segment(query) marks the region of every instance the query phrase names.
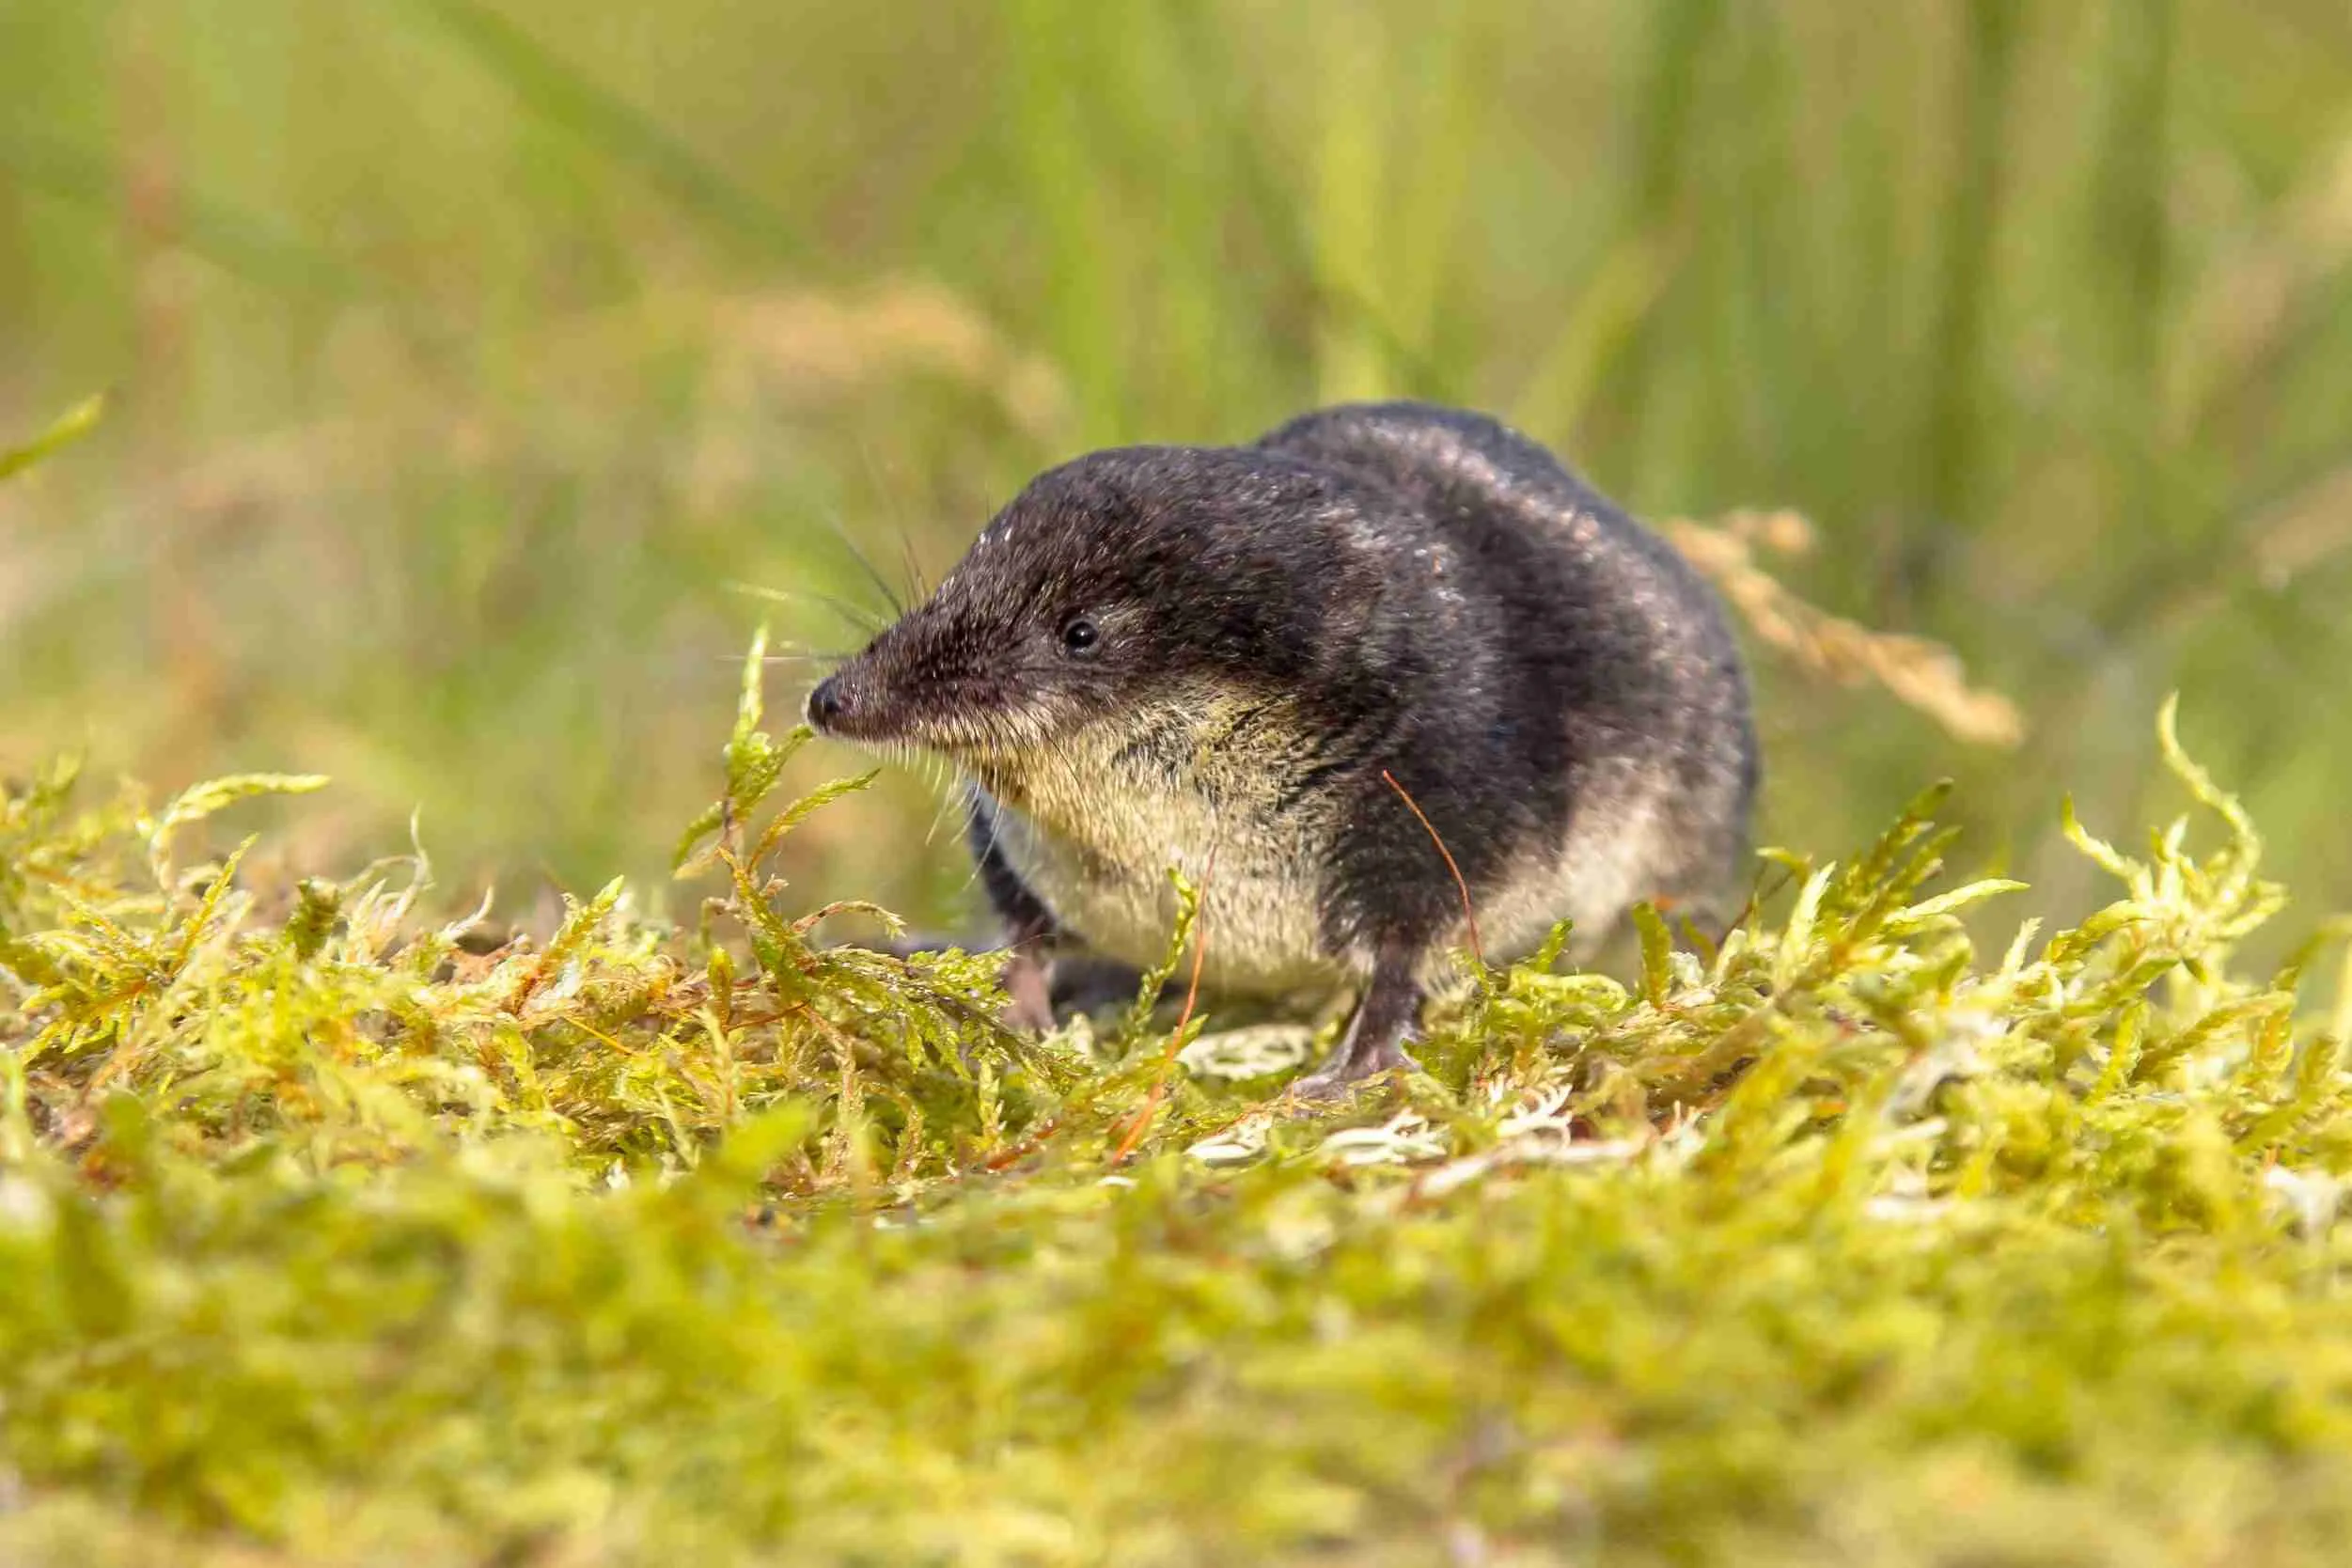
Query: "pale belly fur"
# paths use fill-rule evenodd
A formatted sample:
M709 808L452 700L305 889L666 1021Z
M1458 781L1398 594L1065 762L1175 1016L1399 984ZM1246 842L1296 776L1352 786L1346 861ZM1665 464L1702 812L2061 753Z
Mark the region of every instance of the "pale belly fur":
M1201 891L1201 927L1208 934L1202 983L1215 990L1280 993L1362 977L1372 966L1370 949L1328 952L1322 944L1323 869L1337 823L1310 807L1277 814L1266 757L1220 744L1225 715L1197 709L1185 723L1200 742L1186 777L1120 765L1121 732L1069 750L1049 773L1026 776L996 796L996 840L1007 862L1074 935L1105 956L1147 968L1165 960L1178 911L1171 867ZM1474 902L1481 944L1489 962L1503 963L1533 951L1562 918L1575 922L1571 956L1590 957L1632 902L1653 895L1665 823L1656 792L1664 783L1637 766L1602 763L1579 792L1579 806L1558 842L1529 851ZM1429 980L1441 978L1450 950L1467 946L1467 928L1458 921L1430 953ZM1450 877L1433 844L1430 874Z

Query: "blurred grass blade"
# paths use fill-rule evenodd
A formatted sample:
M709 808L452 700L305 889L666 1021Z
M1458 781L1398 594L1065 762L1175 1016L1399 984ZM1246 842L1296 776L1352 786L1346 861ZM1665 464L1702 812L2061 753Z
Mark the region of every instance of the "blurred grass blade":
M795 225L727 177L676 135L620 97L557 57L525 31L478 0L411 0L414 6L438 24L531 110L619 161L636 166L680 204L719 221L775 258L798 257L809 247Z
M1680 260L1679 251L1659 243L1653 233L1636 232L1623 236L1606 252L1564 314L1559 332L1529 374L1513 407L1513 421L1540 439L1564 442L1576 431L1604 387L1606 369L1625 353L1663 294Z
M105 404L104 394L92 396L70 411L31 442L12 449L0 449L0 480L6 480L24 471L88 433L102 418Z
M247 281L287 292L349 297L381 292L374 280L344 259L287 231L284 227L199 190L176 190L170 242ZM0 168L24 180L27 186L77 206L98 209L112 221L123 178L112 160L19 127L0 128Z
M1309 201L1311 241L1318 274L1388 314L1381 291L1394 261L1387 173L1387 138L1398 109L1388 89L1393 71L1386 31L1367 16L1357 25L1329 29L1319 47L1327 52L1321 63ZM1316 390L1321 400L1333 403L1387 394L1393 377L1379 341L1361 320L1326 313L1316 323Z
M1445 402L1461 400L1453 378L1399 328L1380 304L1325 267L1309 220L1309 210L1279 152L1279 140L1249 114L1238 113L1224 117L1222 151L1239 188L1233 193L1274 254L1283 274L1307 289L1318 317L1351 323L1384 357L1397 392ZM1202 6L1170 2L1166 7L1173 39L1184 54L1187 75L1197 81L1224 81L1242 75L1246 64Z
M2003 208L2009 171L2004 154L2025 16L2015 0L1970 0L1964 46L1956 62L1957 122L1953 133L1959 162L1940 239L1940 274L1935 330L1936 377L1929 416L1925 471L1927 510L1940 522L1962 525L1973 520L1985 416L1986 350L1995 277L1993 243ZM1924 544L1913 544L1905 572L1915 589L1923 586L1930 566Z
M1701 85L1724 27L1726 9L1721 0L1668 0L1642 12L1647 33L1640 87L1630 96L1629 152L1622 170L1627 206L1625 228L1647 243L1670 250L1684 226L1688 154L1694 128L1707 105ZM1666 352L1658 318L1645 313L1629 335L1622 363L1611 375L1609 402L1619 428L1638 439L1647 426L1653 384L1660 375Z

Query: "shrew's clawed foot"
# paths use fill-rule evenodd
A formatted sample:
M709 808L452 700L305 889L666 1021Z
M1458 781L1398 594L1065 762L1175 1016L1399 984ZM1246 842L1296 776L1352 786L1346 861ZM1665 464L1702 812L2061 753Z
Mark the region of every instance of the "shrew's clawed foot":
M1328 1100L1342 1097L1350 1087L1372 1076L1401 1069L1418 1071L1418 1065L1404 1049L1422 996L1408 950L1398 949L1384 951L1347 1030L1322 1066L1291 1085L1290 1093L1299 1099Z
M1358 1057L1337 1048L1318 1069L1293 1081L1288 1090L1289 1096L1298 1100L1326 1102L1343 1100L1358 1084L1390 1072L1419 1072L1419 1063L1403 1048L1401 1042L1392 1042Z
M1001 1020L1009 1027L1045 1033L1056 1027L1045 964L1035 952L1015 947L1007 957L1002 981L1009 999Z
M1049 965L1049 995L1057 1018L1065 1019L1115 1008L1122 1012L1134 1004L1143 976L1135 966L1084 952L1058 952Z

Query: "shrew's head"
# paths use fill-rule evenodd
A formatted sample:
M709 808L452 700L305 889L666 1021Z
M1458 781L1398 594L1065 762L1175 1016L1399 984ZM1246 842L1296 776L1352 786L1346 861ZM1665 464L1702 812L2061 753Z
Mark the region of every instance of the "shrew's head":
M808 699L808 718L820 732L868 744L917 746L977 764L1031 759L1090 725L1199 694L1282 689L1312 677L1334 639L1361 622L1360 599L1378 590L1349 544L1356 509L1324 472L1247 449L1145 447L1097 452L1043 474L994 519L936 591L817 686Z

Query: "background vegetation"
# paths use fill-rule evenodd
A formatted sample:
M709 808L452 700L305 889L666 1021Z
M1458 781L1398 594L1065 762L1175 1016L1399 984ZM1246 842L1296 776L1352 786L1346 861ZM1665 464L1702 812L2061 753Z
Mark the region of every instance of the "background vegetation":
M1875 692L1827 693L1769 661L1770 839L1816 844L1866 835L1925 778L1958 774L1977 856L2089 896L2047 824L2062 788L2124 819L2143 813L2149 713L2178 686L2192 740L2243 785L2297 887L2335 903L2352 897L2352 837L2340 804L2352 728L2325 722L2352 636L2352 20L2335 0L1925 0L1900 8L1713 0L930 5L270 0L0 1L0 429L26 433L100 386L118 393L104 434L0 502L0 762L22 768L69 743L165 787L235 766L317 769L343 781L286 853L306 865L381 846L416 806L445 868L509 893L645 870L695 802L750 623L821 650L858 636L822 608L754 604L732 582L878 602L840 535L897 577L907 555L936 575L998 502L1043 463L1107 440L1244 438L1318 399L1400 393L1469 401L1515 418L1650 516L1787 505L1814 520L1819 548L1775 569L1827 608L1947 640L2028 713L2022 750L1967 747ZM945 917L964 880L945 844L911 855L935 797L896 776L795 843L794 877Z
M0 1560L122 1562L1868 1563L1870 1566L2335 1561L2352 1497L2352 18L2333 0L619 6L604 0L0 0ZM1405 392L1486 405L1559 445L1607 488L1659 519L1793 507L1813 521L1809 552L1784 528L1676 529L1721 571L1769 572L1832 612L1949 643L2023 708L2022 745L1960 739L1913 703L1783 660L1789 612L1769 577L1738 578L1757 633L1786 895L1718 953L1649 947L1624 985L1532 964L1485 976L1428 1040L1429 1073L1331 1115L1266 1102L1305 1031L1113 1018L1040 1043L994 1026L985 964L821 949L804 915L854 895L954 918L965 877L923 780L886 775L805 815L774 807L856 765L739 706L741 651L756 619L809 650L860 635L825 600L934 572L1038 466L1120 439L1238 439L1325 399ZM114 394L95 431L25 473L7 453L96 388ZM730 824L673 886L680 825L726 780Z

